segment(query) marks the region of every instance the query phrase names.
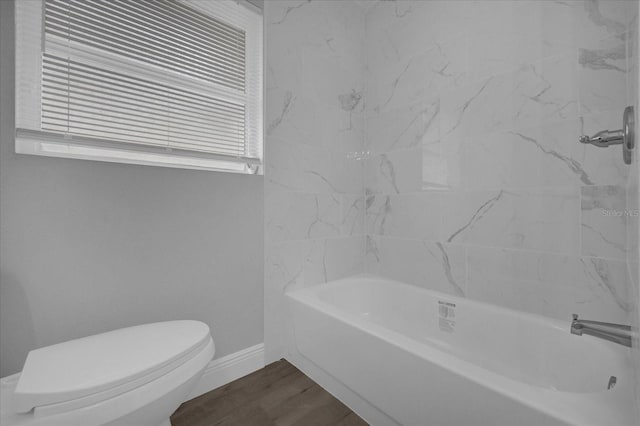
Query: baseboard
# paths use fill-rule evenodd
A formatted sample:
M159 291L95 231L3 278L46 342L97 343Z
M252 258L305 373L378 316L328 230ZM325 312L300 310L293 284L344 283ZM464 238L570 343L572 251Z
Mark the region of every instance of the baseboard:
M250 347L218 359L212 360L205 369L201 378L187 399L191 399L231 382L264 367L264 343Z

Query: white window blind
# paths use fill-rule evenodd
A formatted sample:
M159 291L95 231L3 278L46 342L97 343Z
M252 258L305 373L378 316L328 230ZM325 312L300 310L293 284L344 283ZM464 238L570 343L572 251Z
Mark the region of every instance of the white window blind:
M251 173L261 172L262 148L262 16L232 0L39 0L16 2L16 120L17 152L198 168L221 169Z

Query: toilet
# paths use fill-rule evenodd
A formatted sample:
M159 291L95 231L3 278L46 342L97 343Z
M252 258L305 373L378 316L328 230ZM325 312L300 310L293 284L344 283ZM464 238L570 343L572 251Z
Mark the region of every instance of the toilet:
M214 354L215 349L208 325L198 321L183 320L154 323L121 329L33 350L28 355L22 372L2 379L0 383L0 425L5 426L90 426L95 425L124 426L170 426L169 417L187 398Z

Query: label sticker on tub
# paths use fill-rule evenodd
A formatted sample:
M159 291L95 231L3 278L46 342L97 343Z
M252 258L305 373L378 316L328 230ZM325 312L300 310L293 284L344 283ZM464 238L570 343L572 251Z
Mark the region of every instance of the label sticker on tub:
M438 301L438 321L440 330L446 332L453 333L455 326L455 314L456 304L444 301Z

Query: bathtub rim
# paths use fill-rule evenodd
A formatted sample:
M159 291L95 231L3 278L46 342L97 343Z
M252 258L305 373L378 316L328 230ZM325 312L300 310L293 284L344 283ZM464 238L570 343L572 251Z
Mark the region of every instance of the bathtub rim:
M431 290L373 274L364 273L347 277L314 286L286 291L285 295L288 299L325 314L345 324L407 351L413 355L497 393L516 402L543 412L562 422L579 425L590 424L633 425L635 420L634 399L634 389L630 380L625 380L613 389L600 392L576 392L556 390L519 381L465 360L426 343L421 342L323 301L316 293L347 284L356 280L373 280L409 288L413 291L427 292L432 297L457 301L491 309L509 315L516 315L526 320L537 322L543 325L566 331L568 337L572 337L569 332L570 323L536 314L518 311L504 307ZM594 342L594 344L603 344L608 342ZM302 356L309 358L304 353L300 352Z

